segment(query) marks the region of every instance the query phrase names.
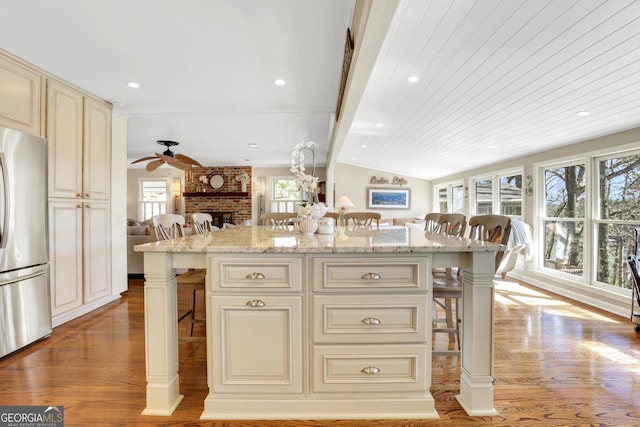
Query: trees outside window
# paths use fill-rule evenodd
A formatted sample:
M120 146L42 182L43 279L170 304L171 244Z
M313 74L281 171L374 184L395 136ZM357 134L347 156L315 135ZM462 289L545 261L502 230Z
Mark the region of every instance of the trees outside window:
M599 202L596 221L596 282L624 288L631 288L631 283L625 258L635 250L635 237L634 228L640 224L640 154L595 159L596 163Z
M544 268L580 277L583 282L596 286L630 290L631 284L626 259L635 249L635 227L640 226L640 151L635 151L588 158L583 161L541 168L544 179L544 211L541 225L544 230L544 243L543 248ZM591 184L594 191L588 190Z
M272 178L270 212L295 212L295 206L301 199L301 195L294 177Z
M583 276L583 268L585 219L585 164L569 164L561 167L547 168L544 172L544 214L543 223L545 232L544 241L544 266L552 269L579 276Z
M138 213L138 221L144 221L149 219L155 215L167 213L167 192L168 184L166 179L141 179L139 182Z

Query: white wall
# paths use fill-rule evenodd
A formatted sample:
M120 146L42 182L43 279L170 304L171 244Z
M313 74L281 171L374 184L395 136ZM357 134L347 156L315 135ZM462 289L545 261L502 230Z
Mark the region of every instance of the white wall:
M355 206L348 210L352 212L373 211L381 213L383 219L400 218L423 218L426 213L430 211L432 196L432 186L430 181L380 171L376 170L338 163L334 170L335 200L346 194ZM404 189L411 189L410 209L379 209L371 210L367 209L367 188ZM402 186L387 184L371 184L370 181L373 176L387 179L391 182L394 176L406 179L408 184Z

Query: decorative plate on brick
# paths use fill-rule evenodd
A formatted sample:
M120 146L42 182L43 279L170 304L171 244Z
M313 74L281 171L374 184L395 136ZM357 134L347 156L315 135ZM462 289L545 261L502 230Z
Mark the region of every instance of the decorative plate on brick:
M210 184L212 188L217 189L221 188L224 184L224 177L218 174L214 174L210 179Z

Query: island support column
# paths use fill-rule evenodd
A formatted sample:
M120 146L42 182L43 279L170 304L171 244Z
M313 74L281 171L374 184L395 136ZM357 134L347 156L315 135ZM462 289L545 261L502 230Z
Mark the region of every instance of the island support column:
M493 405L493 359L494 337L494 298L495 252L473 252L473 258L472 269L463 269L463 294L462 303L463 307L462 352L462 369L460 385L460 394L455 397L469 416L493 416L498 414Z
M144 252L144 269L145 275L144 298L146 376L147 383L146 392L146 407L142 413L144 415L171 415L184 397L179 392L178 359L177 294L175 271L171 266L172 253Z

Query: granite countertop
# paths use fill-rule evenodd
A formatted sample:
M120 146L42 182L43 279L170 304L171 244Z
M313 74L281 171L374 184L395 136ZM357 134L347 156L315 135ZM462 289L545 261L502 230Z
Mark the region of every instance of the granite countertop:
M418 229L394 226L376 228L364 227L338 227L335 234L327 235L320 234L308 235L292 230L293 228L285 229L263 226L246 227L242 226L213 231L208 233L181 238L136 245L133 251L140 252L195 252L246 253L412 253L496 251L505 248L501 245L431 233Z

